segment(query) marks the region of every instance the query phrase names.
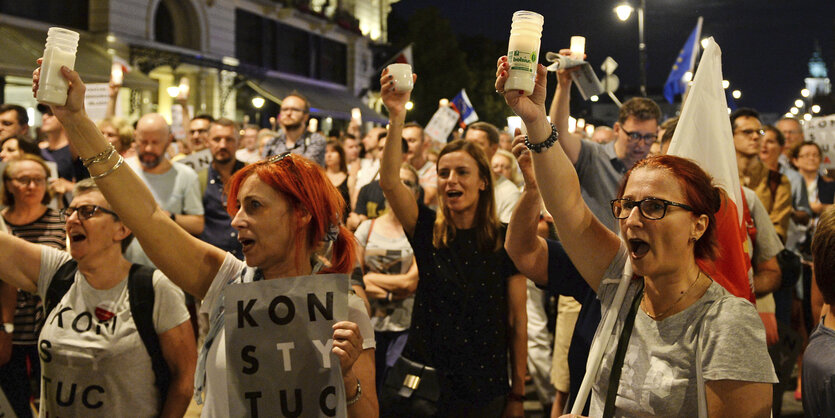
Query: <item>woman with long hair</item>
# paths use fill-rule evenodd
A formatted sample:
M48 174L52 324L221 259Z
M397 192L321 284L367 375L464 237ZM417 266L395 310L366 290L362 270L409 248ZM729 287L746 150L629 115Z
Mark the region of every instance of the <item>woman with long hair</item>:
M526 287L524 277L518 274L503 247L505 230L496 216L491 168L482 148L465 141L455 141L446 145L439 155L437 167L439 202L437 214L417 201L412 191L400 181L398 173L402 160L401 139L410 92L395 91L392 78L385 69L381 77L382 99L390 114L390 124L381 164L380 183L390 208L401 223L414 249L419 271L419 278L408 341L402 356L437 369L440 391L438 416L523 416L524 380L526 356ZM508 364L512 374L508 380Z
M338 142L333 140L326 143L325 160L325 172L332 184L339 191L346 203L343 218L343 222L347 219L347 215L350 211L350 201L349 178L344 149Z
M733 296L702 270L699 263L711 261L717 250L714 214L718 211L724 192L712 184L712 179L692 161L672 156L656 156L639 161L625 176L615 199L611 201L612 214L619 222L622 238L605 227L592 213L582 197L576 171L559 144L556 128L548 122L545 111L546 67L538 65L534 92L528 97L518 90L504 90L510 68L507 57L501 57L497 63L495 88L526 125L528 136L514 139L514 153L521 158L523 153L530 153L543 200L556 225L558 235L568 257L601 302L603 316L592 346L592 353L604 350L599 372L586 378L592 378L591 416L715 416L770 416L772 385L776 379L767 350L763 325L750 301Z
M202 416L230 416L230 396L238 387L227 375L227 335L234 326L225 321L224 309L225 297L231 287L252 286L252 282L325 273L346 273L351 271L355 258L355 241L350 232L340 225L344 201L318 165L301 156L285 153L247 166L235 173L228 182L228 210L242 246L245 262L194 237L174 223L157 204L149 190L103 137L84 111L84 85L77 73L63 66L62 74L70 83L67 105L52 108L69 133L71 141L120 219L131 229L154 264L182 289L200 299L211 323L195 375L196 395L199 400L204 389L207 394ZM362 300L351 292L349 296L347 320L338 321L333 326L331 353L338 356L349 417L374 417L377 411L374 377L374 342L369 319ZM279 396L272 394L261 400L275 406L279 401ZM33 75L33 89L37 91L40 73L37 69ZM332 255L323 261L319 251L332 248Z

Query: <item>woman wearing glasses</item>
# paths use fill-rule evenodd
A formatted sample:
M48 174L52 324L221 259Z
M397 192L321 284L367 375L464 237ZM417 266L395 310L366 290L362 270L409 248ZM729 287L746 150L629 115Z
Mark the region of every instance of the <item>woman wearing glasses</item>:
M170 379L165 394L155 383L154 361L140 336L128 290L128 278L133 266L121 254L132 237L131 232L118 218L92 180L83 180L76 185L72 202L61 214L70 240L69 253L44 245L37 245L5 233L0 233L0 278L13 286L37 294L50 306L38 342L42 370L40 416L183 416L190 400L195 357L194 339L181 292L157 270L151 277L154 305L150 316ZM66 282L63 294L58 290Z
M283 153L240 170L228 182L228 209L242 245L246 263L192 236L179 227L159 208L147 187L129 168L123 166L123 160L107 142L84 111L84 85L77 73L63 67L63 74L70 82L67 105L52 108L70 134L69 138L119 217L129 226L155 265L184 290L201 299L210 316L211 326L201 352L195 378L195 395L201 400L205 389L206 401L202 411L203 416L220 417L230 416L230 394L240 395L227 374L227 327L223 308L230 285L249 282L325 273L347 273L351 270L355 257L355 243L352 234L340 224L344 202L319 165L299 155ZM333 324L332 351L339 359L349 417L374 417L378 413L374 382L374 348L373 331L362 299L352 293L349 297L348 320ZM259 400L276 406L282 397L272 393ZM332 256L323 264L318 249L332 247ZM334 407L331 398L322 395L323 407ZM33 90L37 92L39 73L37 69L33 75ZM267 314L267 303L252 309ZM277 338L275 334L263 338Z
M729 294L699 267L699 262L708 262L716 252L714 214L719 208L723 192L712 185L711 178L692 162L673 156L659 156L641 160L626 174L615 199L611 203L613 216L619 221L622 239L606 228L594 217L582 198L576 173L557 141L556 129L546 120L545 107L546 68L539 64L533 94L525 97L518 91L504 91L509 69L507 57L498 60L495 87L524 122L529 136L513 142L515 154L530 152L543 199L557 226L558 234L571 261L602 302L603 324L609 316L615 319L613 336L603 348L602 366L592 383L591 416L613 415L693 416L697 415L770 416L771 384L776 380L766 348L764 330L754 307L748 302ZM623 281L626 287L622 307L613 304L619 284ZM634 267L634 275L622 278L629 262ZM599 328L594 340L608 337Z
M49 169L44 161L36 155L20 153L10 158L3 172L3 205L7 206L2 212L3 219L12 235L34 243L46 245L61 250L65 248L65 229L57 211L47 206L51 198L47 190ZM40 370L37 349L37 341L43 322L43 313L41 309L41 301L37 294L18 289L11 285L0 282L0 304L3 308L4 324L10 324L8 329L0 331L14 336L5 344L0 344L0 351L11 350L11 358L0 369L0 386L6 394L19 417L29 415L29 403L32 387L28 382L40 383ZM33 366L27 371L27 363Z

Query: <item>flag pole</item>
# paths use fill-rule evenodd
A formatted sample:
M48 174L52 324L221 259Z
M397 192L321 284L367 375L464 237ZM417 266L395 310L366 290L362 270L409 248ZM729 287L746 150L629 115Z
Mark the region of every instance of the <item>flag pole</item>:
M693 49L691 56L690 62L690 66L693 77L691 77L691 83L695 77L696 67L696 60L700 53L702 49L700 43L701 32L703 21L703 17L700 15L697 21L697 26L696 30L697 34L696 39L697 45ZM685 87L685 91L682 97L681 108L683 108L684 103L688 95L690 90L691 85L688 81L688 85Z

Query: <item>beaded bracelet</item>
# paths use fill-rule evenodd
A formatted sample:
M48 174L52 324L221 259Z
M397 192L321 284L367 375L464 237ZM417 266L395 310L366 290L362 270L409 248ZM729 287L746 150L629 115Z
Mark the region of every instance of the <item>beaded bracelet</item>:
M534 144L530 142L528 137L526 134L524 143L527 148L533 152L540 153L545 150L553 146L557 141L559 137L558 133L554 124L551 123L552 130L550 135L545 141L540 143Z
M90 165L100 163L108 160L116 151L112 144L108 144L108 148L92 157L82 160L83 167L89 167Z
M117 169L125 162L124 158L120 155L118 160L116 164L112 167L106 171L100 174L96 175L91 175L92 180L97 180L105 177L111 174Z

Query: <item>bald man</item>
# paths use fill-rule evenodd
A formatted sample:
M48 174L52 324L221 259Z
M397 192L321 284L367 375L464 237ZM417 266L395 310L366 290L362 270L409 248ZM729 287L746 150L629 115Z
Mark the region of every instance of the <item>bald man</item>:
M137 123L134 146L137 156L126 160L128 164L147 185L161 208L180 226L193 235L199 236L204 230L203 208L198 176L194 170L183 164L170 161L166 156L165 151L173 138L168 124L160 114L146 114ZM135 239L128 248L125 255L130 261L142 264L153 265L144 253Z

